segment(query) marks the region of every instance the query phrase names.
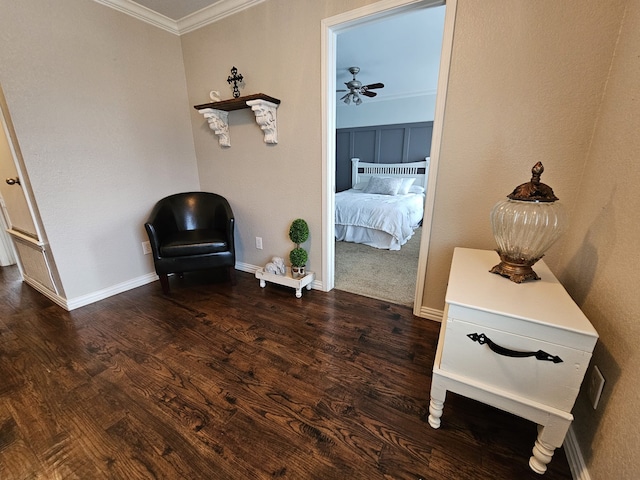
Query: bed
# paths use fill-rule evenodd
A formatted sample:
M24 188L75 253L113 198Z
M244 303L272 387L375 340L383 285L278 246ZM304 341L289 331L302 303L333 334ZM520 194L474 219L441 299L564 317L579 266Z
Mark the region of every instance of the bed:
M397 164L365 163L356 158L352 158L352 188L335 194L336 209L335 214L335 240L365 244L379 249L398 250L412 237L416 228L420 225L424 213L425 191L428 173L429 157L423 161Z

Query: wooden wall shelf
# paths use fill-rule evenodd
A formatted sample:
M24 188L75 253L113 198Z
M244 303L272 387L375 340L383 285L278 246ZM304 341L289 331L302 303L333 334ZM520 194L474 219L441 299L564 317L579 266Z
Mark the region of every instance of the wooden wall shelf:
M264 100L279 105L282 101L276 98L260 93L257 94L254 94L221 101L208 103L194 106L195 109L200 110L207 108L209 108L226 111L232 111L251 107L245 103L248 101L255 100Z
M261 93L221 101L208 103L194 106L207 120L210 127L219 138L219 144L222 146L230 147L230 142L228 120L228 112L246 108L251 108L255 115L256 121L264 133L264 141L268 144L277 144L277 123L276 110L281 102L280 100Z

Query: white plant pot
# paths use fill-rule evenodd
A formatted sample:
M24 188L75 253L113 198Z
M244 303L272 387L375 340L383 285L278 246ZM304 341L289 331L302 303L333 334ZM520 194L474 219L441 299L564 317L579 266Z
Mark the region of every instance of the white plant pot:
M295 278L300 278L305 276L305 270L306 266L293 266L292 264L291 269L292 277Z

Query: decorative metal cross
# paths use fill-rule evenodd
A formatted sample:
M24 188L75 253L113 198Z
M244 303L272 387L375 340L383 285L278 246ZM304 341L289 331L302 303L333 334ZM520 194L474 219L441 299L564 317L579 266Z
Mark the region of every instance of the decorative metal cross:
M230 84L234 83L233 84L233 97L236 98L240 96L240 92L238 86L238 82L242 82L243 78L242 74L239 74L237 69L234 65L231 70L231 74L226 81Z

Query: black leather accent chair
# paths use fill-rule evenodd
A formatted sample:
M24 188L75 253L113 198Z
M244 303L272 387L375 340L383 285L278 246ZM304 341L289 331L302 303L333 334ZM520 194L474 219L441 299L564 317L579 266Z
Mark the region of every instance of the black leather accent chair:
M154 263L164 293L169 294L168 273L176 273L182 276L182 272L223 267L227 268L232 285L236 285L235 266L234 229L235 219L231 208L227 200L218 194L205 192L189 192L175 194L162 199L156 203L145 225L150 241Z

